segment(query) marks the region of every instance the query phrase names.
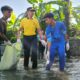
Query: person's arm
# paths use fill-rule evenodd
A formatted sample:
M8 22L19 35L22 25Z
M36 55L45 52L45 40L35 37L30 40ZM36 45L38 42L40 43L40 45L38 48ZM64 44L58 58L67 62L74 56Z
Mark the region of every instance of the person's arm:
M39 35L41 40L42 38L43 40L43 34L41 30L41 28L37 28L37 32Z
M0 36L3 40L8 41L8 39L7 37L3 32L2 26L3 28L2 22L0 22Z
M21 32L24 30L22 29L24 28L20 27L16 34L17 39L20 39L21 35Z
M5 34L4 33L0 33L1 38L5 40L5 41L9 41Z
M48 25L45 32L47 40L51 38L51 30L49 26Z
M33 19L35 20L35 24L37 31L37 32L39 35L40 39L43 39L43 35L42 30L40 26L39 21L37 19Z
M23 28L21 26L18 31L21 32L19 31L23 31Z
M48 50L50 50L51 42L52 38L51 35L51 31L49 26L48 28L47 26L46 31L47 43Z
M2 28L3 26L1 22L0 23L0 36L4 41L5 44L11 45L11 43L7 37L3 32Z
M23 28L21 26L18 31L18 33L22 32L23 30Z
M23 19L20 24L20 27L18 31L17 30L17 35L16 35L18 39L18 35L20 39L21 33L23 30Z
M62 21L62 33L64 34L66 41L69 41L69 35L67 33L67 29L64 23Z

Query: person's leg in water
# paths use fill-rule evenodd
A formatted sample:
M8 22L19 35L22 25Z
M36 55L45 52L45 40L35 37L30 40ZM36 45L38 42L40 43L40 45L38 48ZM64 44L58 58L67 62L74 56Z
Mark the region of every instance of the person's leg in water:
M64 71L65 63L65 57L66 59L65 54L65 44L66 43L62 42L58 44L58 48L59 60L59 69L60 71Z
M24 50L24 68L27 69L28 69L29 65L29 61L30 53L30 47L31 45L27 38L24 38L23 44Z
M56 43L52 43L54 44L51 44L50 49L50 53L49 60L49 64L47 64L46 69L46 70L50 70L51 67L54 61L55 54L56 48L57 47Z
M37 50L38 48L37 43L37 39L35 37L32 43L32 53L31 57L32 61L32 69L37 69L37 63L38 65L37 60Z
M39 40L39 59L43 59L44 55L44 50L45 48Z
M38 57L40 60L41 56L41 45L40 47L41 42L39 40L38 42L38 51L39 49Z
M41 59L45 58L44 57L44 52L45 48L42 44L41 49Z

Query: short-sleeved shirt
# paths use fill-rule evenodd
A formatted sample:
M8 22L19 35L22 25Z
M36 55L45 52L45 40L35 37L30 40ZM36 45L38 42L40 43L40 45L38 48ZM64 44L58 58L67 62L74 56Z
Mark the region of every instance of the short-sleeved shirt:
M66 28L66 27L63 22L61 22L57 21L55 25L55 26L48 25L46 29L46 33L47 39L51 37L52 40L50 41L65 41L65 34L67 33Z
M23 32L25 36L31 36L36 35L36 29L40 28L40 27L39 23L37 19L31 19L23 18L21 21L20 25L23 29Z
M6 36L6 28L7 24L6 19L5 21L2 17L0 20L0 33L4 33ZM2 42L4 40L0 35L0 42Z

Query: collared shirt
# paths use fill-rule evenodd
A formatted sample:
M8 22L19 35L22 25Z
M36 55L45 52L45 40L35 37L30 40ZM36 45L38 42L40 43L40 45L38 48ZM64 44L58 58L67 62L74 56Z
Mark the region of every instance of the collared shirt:
M36 35L36 29L40 28L40 27L39 23L37 19L29 19L26 18L22 19L22 20L20 24L21 28L22 27L24 32L23 32L25 36L31 36Z
M48 25L46 29L46 33L47 39L51 37L52 41L65 41L65 34L67 33L66 28L66 27L63 22L60 22L58 20L54 26Z

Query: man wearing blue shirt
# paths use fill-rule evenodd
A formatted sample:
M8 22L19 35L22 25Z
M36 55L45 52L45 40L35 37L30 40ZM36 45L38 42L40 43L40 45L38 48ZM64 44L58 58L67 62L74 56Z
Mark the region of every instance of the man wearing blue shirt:
M65 61L65 38L66 32L66 28L63 22L57 21L55 21L53 17L55 16L51 13L46 13L48 14L45 14L44 18L45 22L47 25L46 29L46 33L47 41L49 37L50 38L51 36L51 41L50 52L50 56L49 60L50 58L49 63L48 65L47 63L46 70L50 70L51 67L53 63L55 55L56 49L58 50L59 60L59 65L60 63L59 69L60 71L64 71Z

